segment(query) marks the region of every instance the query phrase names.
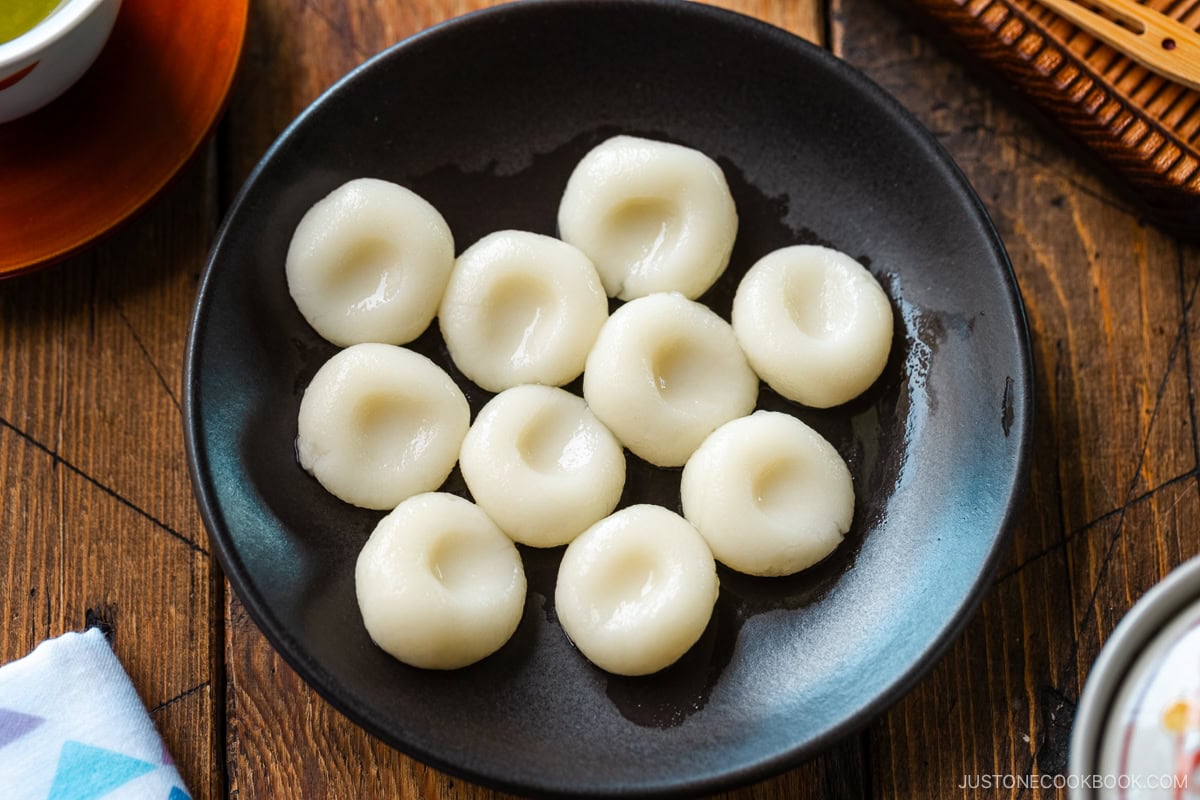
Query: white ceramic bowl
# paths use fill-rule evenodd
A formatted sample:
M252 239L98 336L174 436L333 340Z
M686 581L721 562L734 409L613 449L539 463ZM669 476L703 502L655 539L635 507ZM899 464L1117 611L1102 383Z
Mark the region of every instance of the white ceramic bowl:
M110 34L122 0L64 0L49 16L26 33L0 45L0 124L15 119L40 108L59 96L80 78L97 57Z
M1200 671L1195 663L1200 644L1200 556L1182 564L1145 594L1121 621L1094 664L1079 703L1072 734L1070 752L1070 800L1098 800L1178 797L1169 781L1184 779L1193 793L1200 785L1192 769L1200 755Z

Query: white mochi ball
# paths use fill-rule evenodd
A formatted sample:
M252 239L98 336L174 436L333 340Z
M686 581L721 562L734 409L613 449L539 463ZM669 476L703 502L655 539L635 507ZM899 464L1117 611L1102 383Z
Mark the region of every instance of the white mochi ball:
M718 593L719 584L712 555L700 534L682 517L660 506L638 505L623 509L593 525L568 546L560 566L556 585L555 610L564 631L588 660L607 671L623 675L642 675L656 672L675 662L698 640L708 624Z
M824 247L805 245L780 249L759 260L741 280L733 304L732 325L751 365L763 380L782 396L811 407L826 408L846 403L869 388L885 368L892 342L893 316L888 298L874 277L862 265L844 253Z
M438 488L451 473L471 419L466 397L445 371L424 356L401 347L372 343L355 345L338 353L321 367L304 393L299 410L297 449L300 463L330 492L348 503L371 509L391 509L407 497Z
M793 574L824 559L840 544L851 523L854 507L854 492L849 469L834 447L817 432L789 414L761 411L723 425L709 436L688 461L682 474L681 493L684 515L704 536L717 560L735 570L752 575L775 576Z
M619 135L604 142L585 155L571 175L560 204L558 222L561 238L586 253L596 266L607 294L627 300L658 292L677 291L694 300L706 291L727 267L737 232L738 219L735 206L721 168L705 154L685 146Z
M658 466L681 466L709 433L725 422L751 412L757 400L758 383L728 323L706 307L677 294L655 294L629 302L617 310L604 325L587 360L584 377L584 395L590 408L624 445L640 457Z
M451 494L431 493L414 496L401 503L378 524L357 558L355 576L357 598L363 621L372 640L392 656L411 666L433 669L453 669L469 665L495 652L510 639L523 614L527 583L520 557L514 545L477 506Z
M290 294L308 323L324 338L340 346L366 342L404 344L418 337L432 322L454 262L454 242L447 223L433 206L407 188L382 180L363 178L347 182L314 205L302 218L293 235L286 258L286 276Z
M584 400L564 390L545 386L526 385L509 389L496 396L481 410L461 446L460 465L465 480L477 504L515 541L537 547L551 547L566 544L591 525L612 511L621 497L625 478L625 457L619 442L588 408Z
M576 248L550 237L522 231L502 231L488 235L467 249L456 261L439 310L439 325L454 363L471 381L494 393L521 384L564 385L577 377L583 370L588 351L608 315L607 299L591 261Z

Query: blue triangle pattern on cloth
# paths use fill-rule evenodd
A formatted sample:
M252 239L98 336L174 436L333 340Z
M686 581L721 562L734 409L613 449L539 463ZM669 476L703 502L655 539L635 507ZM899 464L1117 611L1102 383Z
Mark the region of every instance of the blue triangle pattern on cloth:
M47 800L93 800L156 768L154 764L106 749L86 745L76 741L67 741L63 745L53 783Z
M43 717L23 713L7 709L0 709L0 749L34 730L46 721Z
M178 787L173 787L167 799L168 800L192 800L188 794L182 789Z

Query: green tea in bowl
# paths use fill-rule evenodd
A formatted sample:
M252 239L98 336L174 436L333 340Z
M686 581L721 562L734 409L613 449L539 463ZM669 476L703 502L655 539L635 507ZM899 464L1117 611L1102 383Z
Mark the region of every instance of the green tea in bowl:
M47 17L57 8L62 0L5 0L0 6L0 44L16 38L30 30Z
M34 111L52 101L78 80L94 61L107 41L119 14L122 0L0 0L0 125Z

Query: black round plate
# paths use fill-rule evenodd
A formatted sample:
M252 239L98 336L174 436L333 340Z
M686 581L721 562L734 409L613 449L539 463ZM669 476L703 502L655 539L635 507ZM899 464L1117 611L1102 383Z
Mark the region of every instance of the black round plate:
M1025 320L1011 268L982 206L948 157L914 119L870 81L818 48L752 19L690 3L585 0L514 4L460 18L401 43L356 70L311 106L278 140L249 179L225 221L200 289L187 356L185 434L200 507L224 571L253 618L299 673L347 716L393 745L437 767L501 788L535 794L689 794L717 790L785 769L866 723L903 694L951 642L986 591L1024 476L1031 418L1031 374ZM490 231L514 227L554 235L558 200L572 167L590 147L618 132L684 143L713 156L726 171L742 221L731 267L703 300L726 317L739 277L771 249L796 243L825 243L858 257L881 279L897 311L894 357L876 387L848 406L821 412L802 409L764 389L759 406L795 413L826 435L850 463L859 500L852 532L837 553L810 571L785 579L754 579L723 570L713 622L681 662L654 677L612 677L586 663L554 620L553 590L561 550L523 550L531 591L516 635L498 653L471 667L448 673L408 669L373 646L359 618L352 579L356 556L381 514L351 508L327 494L297 464L293 449L299 398L317 368L336 351L308 327L288 296L283 263L291 233L307 208L345 180L366 175L396 181L422 194L445 214L460 250ZM650 501L678 509L679 470L659 470L631 458L624 504ZM435 325L412 346L448 369L463 386L475 412L489 397L454 370ZM466 494L457 473L444 488Z

